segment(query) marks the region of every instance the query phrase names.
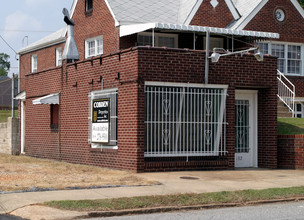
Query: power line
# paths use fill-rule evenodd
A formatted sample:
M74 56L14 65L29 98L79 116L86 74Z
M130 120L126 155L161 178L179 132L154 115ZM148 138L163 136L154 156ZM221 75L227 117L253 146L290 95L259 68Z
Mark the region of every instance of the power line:
M7 46L11 48L15 53L16 54L18 53L12 48L14 47L10 46L10 45L0 34L0 38L5 42Z
M7 32L38 32L51 33L55 31L40 30L42 31L36 30L21 30L7 29L0 29L0 31Z

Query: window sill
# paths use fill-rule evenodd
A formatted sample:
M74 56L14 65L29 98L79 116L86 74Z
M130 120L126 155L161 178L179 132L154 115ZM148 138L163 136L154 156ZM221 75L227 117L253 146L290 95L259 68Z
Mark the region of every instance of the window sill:
M93 9L91 9L86 11L85 12L85 16L87 17L92 15L93 11Z
M114 147L108 147L94 148L90 148L90 152L94 152L107 153L117 153L118 151L118 147L116 146Z

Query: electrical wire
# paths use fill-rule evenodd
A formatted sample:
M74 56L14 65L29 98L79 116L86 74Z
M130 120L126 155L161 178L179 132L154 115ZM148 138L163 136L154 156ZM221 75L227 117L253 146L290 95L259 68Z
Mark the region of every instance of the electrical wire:
M5 43L9 48L10 46L10 50L11 48L15 53L16 54L17 54L16 50L1 36L3 35L0 35L0 37Z
M40 31L36 30L20 30L6 29L0 29L0 31L5 32L26 32L41 33L52 33L56 31L52 31L42 30Z

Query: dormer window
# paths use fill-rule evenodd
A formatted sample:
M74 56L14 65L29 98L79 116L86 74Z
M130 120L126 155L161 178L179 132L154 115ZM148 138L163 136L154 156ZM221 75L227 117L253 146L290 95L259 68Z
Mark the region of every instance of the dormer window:
M91 11L93 8L93 0L85 0L85 6L86 12Z

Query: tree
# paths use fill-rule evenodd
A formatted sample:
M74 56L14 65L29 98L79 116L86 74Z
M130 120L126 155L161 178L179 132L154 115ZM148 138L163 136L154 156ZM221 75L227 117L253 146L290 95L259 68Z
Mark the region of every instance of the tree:
M0 53L0 76L7 76L8 72L10 69L10 62L7 60L11 57L10 56L4 53Z
M303 8L304 8L304 0L298 0L298 1Z

